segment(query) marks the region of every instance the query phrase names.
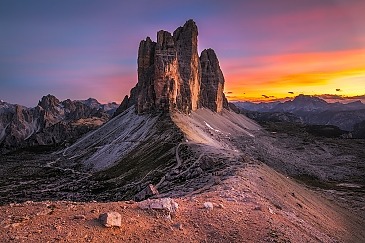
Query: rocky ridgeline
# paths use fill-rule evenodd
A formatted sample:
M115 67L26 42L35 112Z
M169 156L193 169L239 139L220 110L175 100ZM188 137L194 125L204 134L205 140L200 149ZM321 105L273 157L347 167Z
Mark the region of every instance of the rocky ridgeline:
M348 103L343 103L337 102L333 103L329 103L318 97L300 94L292 100L281 102L276 101L272 102L253 103L248 101L242 102L235 102L235 104L244 114L252 119L263 121L265 120L290 122L314 125L331 125L336 126L341 129L348 132L352 130L354 137L362 137L357 130L360 123L365 121L365 105L360 101L356 101Z
M138 53L138 84L131 90L130 95L125 97L117 111L116 115L122 112L133 105L136 105L136 113L140 114L161 111L165 111L178 110L185 113L196 110L201 107L205 107L219 113L223 108L228 108L228 103L223 93L224 85L224 77L219 65L219 61L213 49L204 50L199 58L197 44L198 28L193 20L188 20L183 27L178 27L172 34L166 31L162 30L157 33L157 42L153 41L148 37L140 42Z
M32 147L42 145L58 145L63 143L72 141L87 132L98 127L107 121L116 109L117 104L111 104L103 105L91 98L83 101L72 101L68 99L61 102L55 96L47 95L40 100L37 106L33 108L29 108L19 105L14 105L3 102L0 103L0 148L1 154L21 148Z

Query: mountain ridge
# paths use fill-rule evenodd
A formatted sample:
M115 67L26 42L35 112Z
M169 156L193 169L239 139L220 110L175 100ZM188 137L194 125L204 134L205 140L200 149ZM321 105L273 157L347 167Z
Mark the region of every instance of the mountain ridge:
M117 103L105 104L101 104L95 99L90 98L84 101L80 100L72 101L68 99L61 101L54 96L49 94L40 99L37 106L30 108L16 104L11 104L4 101L0 103L0 147L1 153L9 152L21 148L28 148L36 146L55 146L66 142L67 143L76 139L85 133L105 123L114 112L117 107Z
M360 101L355 101L350 103L344 104L338 102L334 103L329 103L324 100L314 96L303 95L299 95L292 100L281 102L258 103L246 102L235 102L234 104L238 107L244 110L265 113L275 113L279 114L290 113L298 117L303 123L321 125L334 125L346 131L353 131L355 124L362 122L365 118L365 105Z

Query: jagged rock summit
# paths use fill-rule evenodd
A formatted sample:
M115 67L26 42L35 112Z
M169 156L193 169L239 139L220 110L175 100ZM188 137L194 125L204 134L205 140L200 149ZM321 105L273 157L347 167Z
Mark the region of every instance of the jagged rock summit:
M130 97L126 96L116 114L119 114L133 105L136 105L136 113L140 114L161 111L167 112L172 110L176 110L186 113L196 110L201 107L205 107L217 112L221 112L223 107L228 108L228 104L223 93L224 85L224 77L219 65L219 61L213 49L203 50L200 58L198 54L198 28L193 20L189 20L181 27L179 27L172 33L162 30L157 33L157 42L152 41L150 36L140 42L138 53L138 83L131 91Z
M117 106L117 103L101 104L96 100L91 98L84 101L72 101L69 99L61 101L51 94L42 97L37 106L32 108L0 102L0 154L4 154L22 148L33 149L42 147L64 145L75 140L85 133L98 127L105 123L114 112Z

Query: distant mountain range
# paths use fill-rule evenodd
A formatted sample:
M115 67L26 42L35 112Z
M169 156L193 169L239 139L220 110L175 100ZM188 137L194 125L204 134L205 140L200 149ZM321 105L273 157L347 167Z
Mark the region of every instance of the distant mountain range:
M292 100L283 102L256 103L250 102L236 102L234 103L237 107L246 111L265 113L270 113L270 116L283 116L283 113L291 114L291 120L293 120L293 114L296 118L295 120L308 124L329 125L334 125L346 131L353 131L355 125L365 120L365 104L359 101L357 101L345 104L337 102L335 103L329 103L324 100L317 97L305 95L299 95ZM264 115L268 117L268 114Z
M99 103L96 99L90 98L86 100L72 101L68 99L60 102L54 95L47 95L42 98L36 107L30 108L15 104L11 104L0 100L0 152L2 153L11 151L15 149L43 145L57 145L74 140L83 134L105 123L113 114L118 106L116 103L103 104Z

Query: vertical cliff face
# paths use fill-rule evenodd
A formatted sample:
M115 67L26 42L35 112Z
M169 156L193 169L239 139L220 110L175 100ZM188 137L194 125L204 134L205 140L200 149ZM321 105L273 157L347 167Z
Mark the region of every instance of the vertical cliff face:
M198 28L193 20L189 20L181 27L179 27L172 33L162 30L157 33L157 42L154 42L148 37L140 43L138 54L138 82L135 88L131 89L131 97L126 96L117 111L115 115L119 114L134 104L136 105L136 112L139 114L160 111L167 112L173 110L178 110L185 113L188 113L202 107L206 107L214 111L219 112L223 109L223 105L225 100L223 92L224 84L224 78L218 60L214 51L210 49L203 51L202 56L198 56Z
M169 32L161 30L157 34L157 43L148 38L140 44L138 55L138 73L137 96L137 112L140 113L155 111L168 111L172 109L177 109L184 112L188 112L197 109L199 104L201 71L199 58L197 50L197 41L198 31L194 21L188 20L183 27L181 27L174 31L173 35Z
M173 37L169 32L161 30L157 35L157 41L155 55L154 72L154 77L150 77L154 80L154 89L156 97L155 100L155 109L160 110L167 111L175 107L176 103L176 99L178 91L178 84L180 80L179 69L176 48Z
M181 78L179 84L180 89L179 90L177 100L177 108L184 112L188 112L192 110L197 110L199 103L200 90L201 74L201 68L198 53L198 28L193 20L188 20L183 27L180 27L175 30L173 35L175 44L178 58L178 64L180 76Z
M156 43L152 41L148 36L145 40L141 41L139 46L138 57L138 74L137 93L142 95L137 95L136 100L137 107L136 108L137 112L140 113L152 111L154 107L155 96L154 89L154 62Z
M224 94L223 95L224 85L224 77L219 65L219 61L213 49L207 49L202 52L200 59L202 69L201 90L201 98L200 100L201 106L205 107L217 112L221 112L223 108Z

